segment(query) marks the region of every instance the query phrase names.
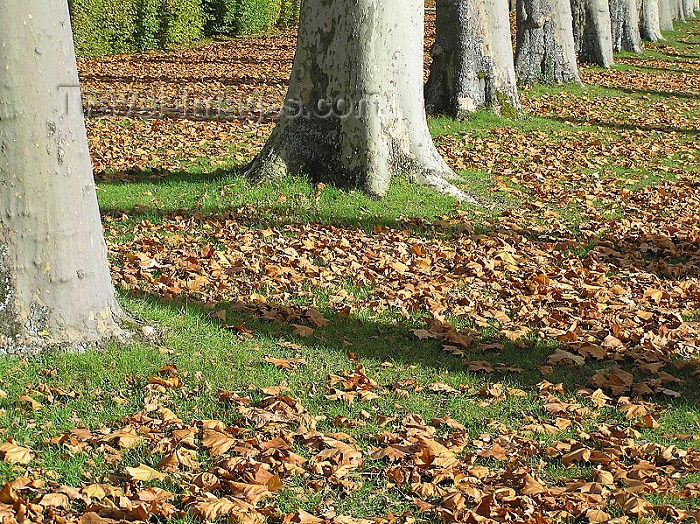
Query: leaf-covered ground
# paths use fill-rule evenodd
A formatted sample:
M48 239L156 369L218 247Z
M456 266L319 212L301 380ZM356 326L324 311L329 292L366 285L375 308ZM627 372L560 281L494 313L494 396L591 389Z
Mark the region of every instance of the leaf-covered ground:
M80 65L85 92L99 98L140 99L131 118L110 115L102 102L88 124L114 277L130 315L157 329L142 329L152 340L92 353L0 361L0 522L106 523L123 521L340 523L369 522L595 522L700 521L700 321L700 22L684 24L641 56L620 55L614 70L583 69L586 88L537 88L522 94L527 119L512 121L481 112L464 124L435 118L429 123L442 153L463 176L463 186L483 200L480 208L465 207L400 181L383 202L294 178L254 187L236 175L271 132L273 107L284 93L294 48L294 35L239 40L175 52L109 58ZM246 119L183 117L177 101L221 97L264 100L264 109ZM164 101L165 119L142 120L152 96Z

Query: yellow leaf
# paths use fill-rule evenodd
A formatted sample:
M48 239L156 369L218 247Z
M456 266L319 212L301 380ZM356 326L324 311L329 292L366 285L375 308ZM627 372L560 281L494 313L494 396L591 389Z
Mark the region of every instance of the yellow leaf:
M136 467L127 467L126 470L130 477L135 480L147 481L158 480L166 479L166 475L157 471L150 467L142 464L141 464Z

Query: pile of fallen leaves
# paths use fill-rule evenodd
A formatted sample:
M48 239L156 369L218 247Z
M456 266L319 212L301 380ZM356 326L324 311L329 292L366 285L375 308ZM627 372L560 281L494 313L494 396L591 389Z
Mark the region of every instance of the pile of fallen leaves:
M700 471L700 451L645 441L639 431L651 425L658 406L620 396L614 400L599 390L580 388L572 400L566 400L564 386L543 381L538 386L538 398L544 403L544 416L531 419L518 433L497 421L488 421L492 432L473 437L461 423L447 416L426 421L412 413L394 418L362 410L360 420L337 416L332 425L340 429L374 423L381 429L362 445L346 432L323 433L317 430L318 418L309 413L298 399L287 395L285 386L262 389L259 402L237 392L217 390L216 401L236 410L238 418L228 424L220 420L182 420L170 409L189 396L213 393L189 388L174 366L166 366L145 385L142 410L99 429L78 428L48 441L48 445L67 455L85 455L90 461L103 460L115 467L107 477L75 487L44 479L41 468L33 469L34 452L9 440L0 446L3 461L27 466L26 473L0 488L0 518L1 522L108 523L171 519L189 514L203 521L224 520L243 523L409 523L435 514L444 522L521 522L542 523L584 519L589 522L624 522L643 517L656 517L677 522L700 517L700 511L685 511L667 504L651 504L645 495L668 495L677 500L696 500L700 494L700 485L691 483L678 491L675 481ZM400 515L390 514L369 520L335 514L332 505L316 516L301 510L283 515L275 504L279 492L295 479L310 491L330 491L341 497L360 490L367 476L382 480L386 490L398 490L415 509ZM354 371L328 375L327 397L330 402L368 402L381 390L417 387L409 380L383 386L370 379L359 363ZM468 395L481 402L496 403L509 396L523 396L527 393L495 383L478 391L461 391L439 383L427 386L435 395ZM635 425L599 423L591 433L582 430L584 420L596 419L603 408L617 410ZM590 468L590 472L561 481L547 479L544 468L549 463ZM573 429L575 437L556 440L548 446L530 437L537 434L556 435ZM157 461L149 465L136 461L133 451L146 448ZM610 512L623 513L614 519Z

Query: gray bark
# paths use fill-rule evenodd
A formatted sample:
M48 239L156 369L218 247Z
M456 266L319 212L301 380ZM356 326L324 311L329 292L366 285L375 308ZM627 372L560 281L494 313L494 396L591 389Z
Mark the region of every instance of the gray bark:
M436 150L428 130L423 97L423 2L419 0L360 0L354 3L343 0L302 0L297 48L284 110L276 127L264 148L247 169L245 174L254 179L270 179L292 173L309 175L313 181L363 188L372 195L381 196L387 192L392 176L406 174L413 181L463 200L472 199L446 180L455 176Z
M684 7L683 0L670 0L671 5L671 9L672 19L675 21L685 22L685 11Z
M695 14L696 0L683 0L684 15L686 19L691 19L695 18Z
M613 55L611 25L610 15L608 5L608 0L571 0L571 7L573 19L573 31L577 57L579 62L585 62L609 68L613 63Z
M431 51L433 58L429 78L425 88L426 105L430 113L444 113L461 120L482 107L492 107L497 114L513 118L518 116L520 109L515 75L508 9L506 0L437 0L436 41Z
M673 31L673 19L671 9L671 0L658 0L659 24L661 31Z
M609 4L612 25L613 49L615 52L626 51L637 53L642 53L644 49L639 29L639 18L637 8L636 0L610 0Z
M518 0L517 13L517 31L515 61L516 76L523 85L530 85L538 83L553 84L572 82L581 83L578 72L573 35L573 24L569 0Z
M640 36L645 40L651 42L656 42L664 39L661 32L659 9L659 0L639 0L639 22Z
M111 283L90 161L78 87L78 78L66 0L0 0L0 354L23 353L58 346L82 347L121 333L116 321L121 315Z

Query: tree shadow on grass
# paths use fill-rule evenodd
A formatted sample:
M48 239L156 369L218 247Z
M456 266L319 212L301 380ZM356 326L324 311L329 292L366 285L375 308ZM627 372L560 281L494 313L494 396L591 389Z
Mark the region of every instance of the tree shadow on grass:
M634 373L636 382L651 379L655 376L633 370L632 361L616 353L614 360L596 360L588 358L583 366L567 365L553 366L550 374L544 375L538 366L548 366L551 355L558 349L569 349L566 344L551 340L525 339L515 342L498 335L496 329L483 329L473 344L459 357L442 350L443 341L419 338L413 330L426 328L423 320L362 318L355 314L346 317L322 308L322 312L328 321L326 326L316 328L312 336L301 337L294 334L292 324L304 324L304 306L268 306L221 303L213 311L226 311L226 321L214 316L212 308L196 302L183 303L167 301L161 297L142 295L141 300L154 301L172 310L174 315L182 314L183 308L191 315L204 317L205 322L213 322L213 329L237 333L252 343L266 345L263 354L253 358L253 365L271 366L262 360L263 355L284 359L301 356L312 366L327 373L338 373L334 367L346 363L344 369L351 370L354 365L347 358L363 364L373 373L382 374L382 369L414 369L416 377L426 378L447 373L448 381L456 386L462 383L478 390L484 385L499 383L533 392L543 380L563 384L567 393L571 394L582 388L597 389L588 381L597 371L621 369ZM661 394L644 397L663 406L695 410L700 394L691 370L677 370L670 360L664 370L682 380L682 384L672 386L681 396L677 398ZM490 372L469 370L469 364L476 361L489 363L480 367L485 370L489 364L494 369Z
M552 115L548 118L562 122L579 126L598 126L613 129L631 131L654 131L666 133L675 133L684 134L690 137L700 136L700 129L685 128L661 125L660 126L652 125L630 123L614 122L597 118L584 118L568 116L560 116ZM694 99L698 96L694 95L664 93L653 91L647 91L648 94L656 94L666 96L676 96ZM632 91L622 87L621 90L630 92ZM642 91L634 91L638 93Z

